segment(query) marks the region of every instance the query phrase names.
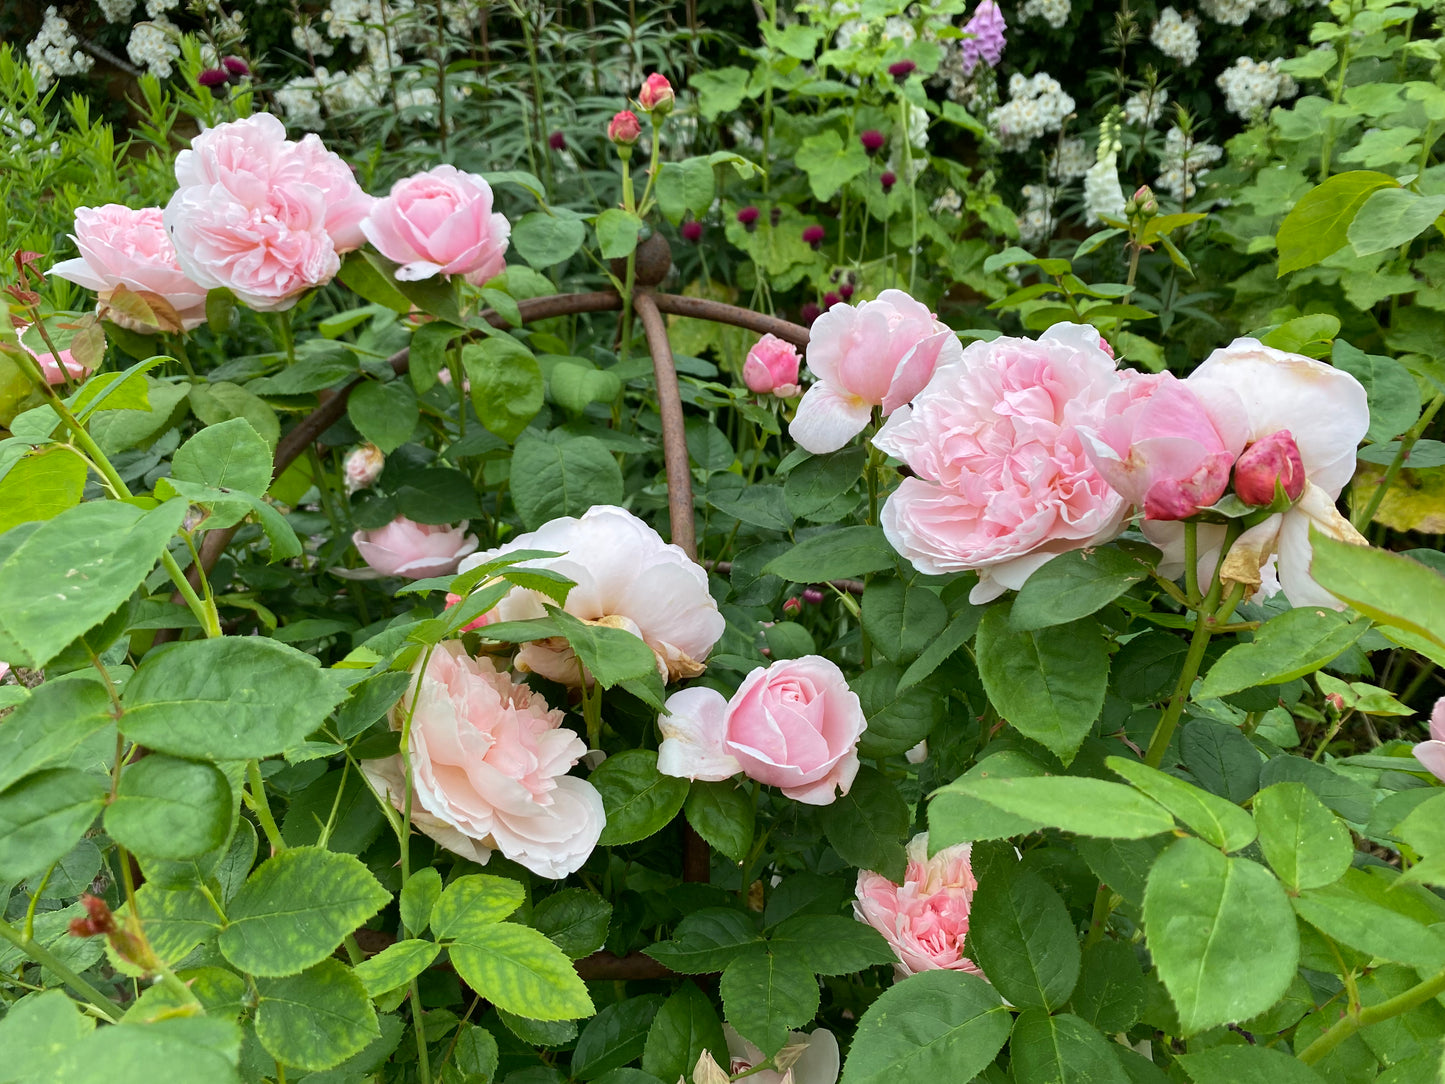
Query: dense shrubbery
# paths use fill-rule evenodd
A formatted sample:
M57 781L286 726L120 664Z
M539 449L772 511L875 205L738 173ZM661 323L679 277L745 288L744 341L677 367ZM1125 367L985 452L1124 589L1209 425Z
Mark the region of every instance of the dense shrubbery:
M923 1081L1412 1084L1439 1080L1445 1055L1445 698L1445 561L1441 554L1445 182L1436 159L1445 95L1435 7L1338 0L1327 7L1211 0L1199 9L855 3L647 11L524 4L140 5L55 8L0 52L0 171L8 314L0 348L0 1081L112 1080L675 1084Z

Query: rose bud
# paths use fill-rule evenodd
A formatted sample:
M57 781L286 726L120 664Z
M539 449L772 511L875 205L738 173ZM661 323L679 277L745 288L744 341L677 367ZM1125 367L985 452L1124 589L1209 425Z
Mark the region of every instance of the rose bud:
M892 170L881 173L880 182L885 195L889 194L897 181L897 176Z
M750 232L754 230L760 214L759 210L754 206L749 205L740 209L736 214L737 221L741 224Z
M783 604L782 609L784 613L789 616L795 616L801 612L802 604L799 598L795 597L789 597Z
M801 390L798 381L800 358L796 347L773 335L767 333L749 351L743 369L744 381L749 389L758 394L771 394L779 398L788 398L798 395Z
M616 113L609 123L607 131L608 139L620 147L632 147L640 138L642 131L639 119L635 114L628 110L624 110Z
M869 156L875 155L885 145L885 137L879 130L870 129L862 132L859 137L862 145Z
M501 620L500 616L495 607L462 626L461 632L473 631L489 624L496 623ZM463 601L463 597L449 591L445 597L445 608L449 609Z
M897 83L901 84L916 70L917 66L913 60L900 60L888 66L888 72Z
M1157 198L1147 184L1138 188L1132 198L1138 213L1146 217L1152 217L1158 214L1159 206Z
M549 135L548 140L550 148L556 151L560 151L564 149L566 145L566 141L564 133L560 131L554 131Z
M689 242L696 244L701 240L704 230L702 222L691 220L682 224L680 231L681 236Z
M1234 472L1234 489L1240 499L1250 506L1268 506L1274 502L1277 482L1291 501L1298 500L1305 490L1306 474L1297 444L1289 430L1285 429L1270 434L1246 448L1236 462Z
M825 237L825 231L823 227L819 225L812 225L805 228L802 232L802 240L811 246L815 251L820 249Z
M664 116L672 110L674 102L674 91L666 77L655 71L647 77L638 95L638 102L643 110Z
M73 936L86 937L111 934L118 929L112 912L104 900L89 894L83 894L80 901L87 913L86 917L72 919L69 925L69 931Z
M381 474L385 464L385 456L376 445L368 443L354 448L346 457L343 464L346 491L350 494L373 485Z
M822 310L816 303L808 302L803 304L800 311L800 318L805 326L811 326L822 314Z

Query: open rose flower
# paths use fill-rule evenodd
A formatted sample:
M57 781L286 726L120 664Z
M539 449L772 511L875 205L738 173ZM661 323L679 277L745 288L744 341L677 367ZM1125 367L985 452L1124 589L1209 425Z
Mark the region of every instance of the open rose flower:
M1413 754L1420 764L1445 783L1445 696L1436 701L1430 717L1429 730L1430 740L1414 744Z
M788 432L800 446L816 455L836 451L868 426L874 406L887 416L915 397L928 382L936 367L947 364L962 354L955 333L934 318L928 308L901 290L883 290L877 299L855 305L835 304L813 322L805 360L816 379L803 396Z
M16 329L16 335L22 348L31 356L39 367L47 383L53 385L59 385L65 383L67 379L78 380L87 376L91 370L80 362L74 359L70 351L65 349L59 350L59 359L47 349L39 339L38 332L28 338L33 341L27 341L27 333L33 325L26 325Z
M652 528L621 507L598 505L579 518L561 517L534 531L517 536L503 546L472 556L460 564L461 573L517 550L545 550L562 556L523 561L519 567L549 569L575 581L563 609L585 622L631 631L652 648L666 681L696 676L704 670L706 658L726 626L708 590L706 572L679 547L665 543ZM582 683L581 665L567 642L559 638L524 644L516 658L516 667L576 688ZM500 621L545 617L545 595L514 587L494 609Z
M417 579L447 575L456 572L460 561L478 547L476 535L466 534L467 520L458 525L433 525L416 523L404 517L399 516L382 528L358 531L353 534L353 541L366 563L380 575Z
M857 744L867 725L859 700L834 662L812 655L773 663L749 673L731 699L706 687L693 687L671 695L659 723L664 739L659 746L658 769L661 773L683 778L719 781L741 772L760 782L779 787L785 796L807 804L826 805L848 792L859 768Z
M971 844L965 843L945 848L929 859L927 832L915 836L907 846L907 868L902 886L872 871L859 871L856 888L855 917L880 931L898 956L897 977L901 978L927 970L946 969L982 974L977 966L963 954L972 900L977 884L970 865Z
M1338 540L1365 545L1365 540L1337 510L1334 503L1355 469L1357 447L1370 425L1365 389L1351 374L1319 361L1271 348L1244 337L1215 351L1183 382L1223 432L1230 425L1240 426L1244 448L1241 461L1249 462L1254 445L1282 446L1279 434L1286 431L1305 476L1299 499L1289 508L1246 530L1227 553L1219 572L1227 583L1243 583L1249 592L1282 590L1292 605L1343 608L1343 604L1315 582L1308 572L1313 552L1308 538L1311 526ZM1176 575L1183 570L1183 525L1145 521L1143 531L1165 553L1159 569L1162 575ZM1198 528L1199 577L1207 583L1219 563L1224 527L1202 524ZM1272 498L1273 475L1267 483Z
M480 176L462 171L447 163L396 182L388 196L377 201L360 226L366 237L381 254L400 265L395 276L402 281L426 279L438 274L461 275L478 285L502 272L511 228L505 216L494 212L491 186Z
M925 389L890 417L874 438L875 446L906 463L913 473L889 497L881 516L884 532L893 547L924 574L937 575L972 569L980 574L970 600L979 605L1023 584L1031 573L1058 554L1108 541L1120 532L1129 507L1089 459L1079 427L1096 428L1105 418L1105 404L1121 384L1113 358L1103 349L1097 330L1086 325L1058 324L1036 340L1006 337L971 344L954 364L941 365Z
M751 391L758 394L771 394L779 398L791 398L799 393L798 375L800 360L796 346L767 333L749 351L743 367L744 382Z
M174 247L164 226L162 208L152 207L135 210L118 204L79 208L75 212L75 232L71 236L81 256L55 264L50 273L96 292L102 309L119 288L160 297L175 311L183 329L191 330L205 321L206 290L193 281L181 270ZM113 308L105 316L122 326L137 332L154 332L157 328L141 323Z
M469 658L459 640L434 647L418 692L406 694L391 715L392 727L399 730L416 697L408 738L408 752L413 774L413 824L447 849L484 865L494 849L540 876L558 879L580 868L595 847L606 819L600 794L589 782L566 774L587 750L577 733L561 725L564 713L550 709L541 696L497 669L489 658ZM407 800L402 758L362 761L362 770L373 787L401 810Z
M743 1073L748 1084L837 1084L842 1057L836 1039L826 1028L819 1028L810 1033L790 1032L787 1044L773 1059L773 1064L785 1066L782 1070L770 1069L749 1072L767 1060L760 1049L747 1041L729 1024L724 1024L724 1032L729 1054L729 1073L735 1077Z

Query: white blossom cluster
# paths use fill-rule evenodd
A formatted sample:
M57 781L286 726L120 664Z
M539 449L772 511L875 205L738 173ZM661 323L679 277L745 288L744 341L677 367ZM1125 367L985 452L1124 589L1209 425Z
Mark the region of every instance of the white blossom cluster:
M127 53L134 64L145 67L149 73L161 79L167 78L172 74L174 61L180 57L179 29L162 15L149 21L137 23L132 29L127 45Z
M931 203L930 211L935 216L946 213L956 217L961 215L963 204L962 197L953 187L949 187Z
M1067 21L1071 12L1071 0L1026 0L1020 9L1020 17L1025 20L1038 17L1055 29L1063 27Z
M1293 79L1279 69L1281 58L1257 62L1248 57L1239 57L1234 66L1227 69L1217 77L1216 83L1224 93L1226 109L1248 121L1279 101L1293 97L1298 89Z
M1164 108L1168 101L1168 93L1163 89L1158 87L1137 92L1129 97L1124 104L1124 118L1128 123L1144 127L1151 127L1161 118Z
M320 58L331 57L335 48L327 38L315 25L308 22L294 25L291 32L293 42L298 50L310 58Z
M1005 147L1012 150L1023 150L1035 139L1049 131L1057 131L1075 108L1075 102L1054 78L1043 71L1027 78L1016 72L1011 76L1008 84L1009 100L995 109L988 117Z
M46 10L43 22L38 35L26 46L26 55L38 90L45 91L58 77L81 74L90 70L93 65L93 58L77 49L78 39L71 33L68 21L59 14L56 7L50 6Z
M1187 67L1193 64L1197 58L1199 49L1198 20L1192 15L1183 18L1174 7L1165 7L1151 30L1150 40L1164 55Z
M1182 203L1196 194L1195 180L1207 173L1208 167L1219 161L1223 153L1219 146L1207 143L1198 143L1176 126L1166 132L1164 150L1160 160L1163 171L1156 181L1156 188L1166 192L1176 201Z
M1063 185L1084 177L1094 165L1096 155L1090 149L1085 139L1078 137L1069 137L1062 140L1055 148L1049 162L1049 177Z
M128 21L137 0L98 0L98 6L107 23L113 24Z
M1257 0L1200 0L1199 6L1209 18L1224 25L1235 26L1243 25L1255 10Z
M1028 246L1033 246L1045 240L1052 234L1055 224L1052 214L1052 191L1042 186L1029 184L1023 186L1021 193L1025 201L1025 208L1017 220L1021 243Z
M1086 225L1098 225L1102 218L1121 219L1125 218L1125 201L1118 175L1117 158L1122 146L1119 135L1118 113L1113 112L1102 122L1096 160L1085 176L1083 197Z
M179 5L180 0L146 0L146 10L148 18L153 19L159 18Z

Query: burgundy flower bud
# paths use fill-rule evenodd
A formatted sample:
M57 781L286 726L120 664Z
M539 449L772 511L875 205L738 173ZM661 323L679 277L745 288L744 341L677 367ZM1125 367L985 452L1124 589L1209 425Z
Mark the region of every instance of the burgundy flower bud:
M223 59L221 63L228 75L238 80L251 74L249 66L240 58L235 56L228 56Z
M861 143L868 155L875 155L885 145L885 137L879 130L870 129L862 132L859 137Z
M820 605L824 599L824 593L818 588L809 587L804 590L802 596L804 602L813 605Z
M887 195L897 182L897 176L892 170L882 172L880 179L884 194Z
M781 207L775 205L770 211L770 225L774 228L778 227L782 216L782 211Z
M566 141L564 133L560 131L553 131L548 138L549 147L555 151L560 151L564 149L566 145Z
M642 131L639 119L635 114L628 110L624 110L615 114L609 123L607 131L608 139L620 147L630 147L635 144L640 137Z
M805 326L811 326L814 321L822 314L822 310L816 303L808 302L801 307L800 314L800 318Z
M826 235L824 228L820 225L810 225L802 230L802 240L816 250L820 249Z
M845 301L849 300L855 292L855 288L851 281L844 281L839 288L840 297Z
M73 936L86 937L111 934L117 930L115 919L107 904L101 899L89 894L83 894L80 901L87 912L87 917L73 919L69 926L69 931Z
M917 66L913 60L901 60L889 65L888 72L897 83L901 84L916 70Z
M208 69L199 73L197 80L200 85L209 89L229 83L229 75L224 69Z
M1298 447L1290 431L1286 429L1277 431L1252 444L1239 456L1234 469L1234 486L1236 494L1248 505L1260 507L1269 505L1275 500L1277 482L1291 501L1298 500L1305 490L1306 475Z
M665 76L655 72L648 75L638 95L638 104L646 111L665 115L672 110L675 97L673 89Z
M842 302L838 293L830 291L824 295L823 303L823 307L825 311Z
M695 244L699 242L703 235L703 226L701 222L695 220L691 220L683 223L680 229L680 233L684 240Z
M749 205L738 210L736 214L736 219L741 224L750 232L754 230L760 214L759 210L754 206Z

